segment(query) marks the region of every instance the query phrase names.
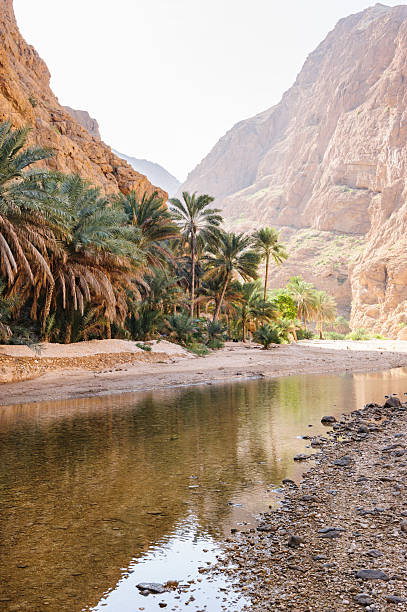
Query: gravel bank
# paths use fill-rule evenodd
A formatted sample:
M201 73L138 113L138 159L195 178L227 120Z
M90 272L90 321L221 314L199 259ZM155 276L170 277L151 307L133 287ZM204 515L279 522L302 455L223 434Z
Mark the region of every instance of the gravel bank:
M292 610L298 612L321 612L407 610L407 499L406 495L407 455L407 404L401 404L397 398L392 398L384 405L370 404L346 417L324 436L310 440L310 455L317 451L315 462L299 484L285 482L286 493L279 508L264 515L256 531L237 532L227 540L226 563L214 570L230 573L245 595L251 596L253 603L249 610Z

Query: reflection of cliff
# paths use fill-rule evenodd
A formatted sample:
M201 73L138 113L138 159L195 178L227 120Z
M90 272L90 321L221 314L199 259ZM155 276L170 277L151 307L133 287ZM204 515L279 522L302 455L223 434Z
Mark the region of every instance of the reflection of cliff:
M52 610L71 612L96 603L104 591L117 583L122 568L152 545L171 535L176 525L192 514L197 516L198 528L217 537L246 511L258 509L267 484L278 484L281 478L297 476L303 468L291 462L293 455L304 450L304 442L295 437L307 431L306 426L312 420L318 422L323 412L339 414L346 402L349 378L299 377L206 388L199 388L139 396L117 396L52 404L6 408L0 415L0 486L1 578L0 597L10 597L12 604L24 602L26 609L41 610L45 594ZM244 508L231 507L228 501L240 501ZM337 409L332 408L332 397L336 399ZM18 564L29 566L15 570Z

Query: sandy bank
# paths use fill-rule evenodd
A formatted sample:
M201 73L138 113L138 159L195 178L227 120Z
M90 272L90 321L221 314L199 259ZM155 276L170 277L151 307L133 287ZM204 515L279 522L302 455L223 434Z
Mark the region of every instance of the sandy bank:
M407 470L407 404L396 407L371 405L343 419L331 434L313 440L310 454L323 448L316 456L316 465L307 472L299 486L291 481L285 482L286 494L279 509L266 513L257 529L239 533L228 539L226 559L216 571L231 574L244 593L252 598L251 611L294 610L304 612L347 612L366 609L372 611L407 610L407 571L405 566L407 538L407 506L405 494ZM232 561L237 569L231 571L228 561Z
M0 347L0 373L8 368L22 369L21 377L0 386L0 405L31 402L160 389L181 385L202 384L211 384L241 379L245 377L273 377L299 374L374 371L401 366L407 366L407 341L374 340L366 342L338 341L303 341L297 344L278 346L266 352L255 344L227 343L224 349L212 353L205 357L195 357L177 345L166 342L152 343L152 351L148 353L133 345L132 352L119 352L130 345L122 340L83 342L75 345L46 345L42 352L29 357L26 352L31 350L26 347ZM60 351L72 351L71 356L62 356L50 357ZM25 356L16 356L22 348ZM106 352L99 352L99 345ZM24 376L32 380L21 380Z

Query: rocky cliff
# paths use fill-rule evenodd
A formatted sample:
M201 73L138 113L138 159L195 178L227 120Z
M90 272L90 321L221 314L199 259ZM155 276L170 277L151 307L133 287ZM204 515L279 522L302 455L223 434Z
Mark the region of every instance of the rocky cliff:
M78 123L87 130L92 137L98 140L101 140L100 132L99 131L99 126L97 120L90 116L87 111L74 109L68 106L62 106L75 120Z
M231 227L249 229L262 223L280 227L290 246L292 257L276 274L275 284L282 283L291 273L300 273L335 294L343 312L352 307L353 327L363 326L388 335L407 338L407 252L405 248L407 224L406 184L407 172L407 5L391 8L377 4L371 8L341 20L335 28L307 59L293 86L276 106L233 127L189 176L182 189L209 193L215 196Z
M50 75L46 65L32 46L28 45L19 32L14 15L12 0L0 0L0 30L1 34L0 53L0 120L9 119L15 127L30 125L32 129L29 142L52 148L56 155L46 164L52 168L68 173L77 172L108 193L120 190L126 192L135 189L141 194L145 192L150 193L156 189L143 175L137 172L127 163L112 153L111 149L78 123L69 111L60 104L50 88ZM161 196L166 199L168 195L160 189Z

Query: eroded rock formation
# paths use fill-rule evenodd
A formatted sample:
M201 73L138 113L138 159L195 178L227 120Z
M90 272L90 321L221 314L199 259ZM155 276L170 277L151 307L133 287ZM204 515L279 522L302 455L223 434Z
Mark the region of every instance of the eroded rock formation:
M407 338L407 252L406 248L407 210L406 198L407 154L407 6L389 7L377 4L371 8L341 20L335 28L307 59L292 88L286 92L279 104L249 120L240 122L226 134L188 178L182 189L204 192L215 196L231 227L245 229L267 223L282 228L283 236L289 240L292 256L276 275L275 284L280 283L295 271L335 294L343 310L349 309L352 300L352 322L354 327L363 327L395 337Z
M145 192L150 193L156 189L145 176L137 172L127 163L112 153L111 149L78 123L66 109L60 105L50 88L50 76L47 66L32 46L28 45L19 32L14 15L12 0L0 0L0 31L1 35L0 56L0 121L8 119L17 127L29 125L33 128L30 137L30 143L50 147L55 151L54 157L46 163L49 167L68 173L76 172L88 179L95 185L101 186L105 192L110 193L120 190L126 192L135 189L141 194ZM160 190L161 195L166 199L167 195L164 191Z

